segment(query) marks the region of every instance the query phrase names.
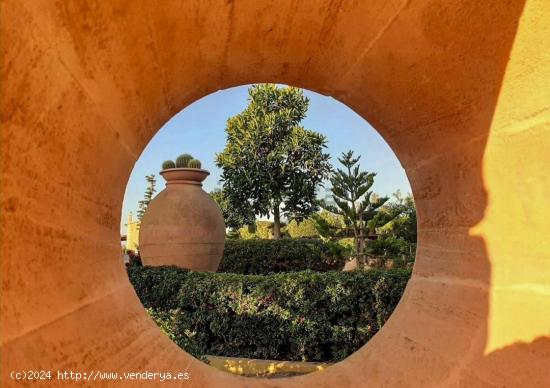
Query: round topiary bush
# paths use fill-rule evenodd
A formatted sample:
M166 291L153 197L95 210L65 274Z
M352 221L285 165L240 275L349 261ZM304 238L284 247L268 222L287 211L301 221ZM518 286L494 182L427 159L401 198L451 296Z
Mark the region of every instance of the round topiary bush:
M179 156L178 156L176 160L176 167L179 168L186 168L188 167L188 163L194 158L189 154L183 154Z
M176 166L176 164L171 160L167 160L162 163L162 168L163 170L173 168L177 167Z
M188 162L188 168L192 168L199 169L201 168L201 162L197 159L193 159Z

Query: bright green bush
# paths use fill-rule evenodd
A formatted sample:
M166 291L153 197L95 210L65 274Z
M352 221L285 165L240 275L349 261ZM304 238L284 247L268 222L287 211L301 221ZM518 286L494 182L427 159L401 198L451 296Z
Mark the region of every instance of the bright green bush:
M254 224L240 228L239 227L238 232L239 238L246 240L255 239L270 239L273 235L272 230L273 226L273 222L269 221L261 220L257 220Z
M306 219L301 222L294 220L290 221L284 230L287 235L292 238L317 238L321 237L328 238L333 238L340 234L341 229L345 227L342 217L323 210Z
M304 238L319 237L319 232L317 231L316 224L314 220L309 218L302 221L303 222L298 222L295 220L290 221L288 225L284 228L289 237L294 238Z
M326 361L339 361L360 348L376 333L388 318L399 301L410 276L410 270L381 270L321 273L308 271L276 274L266 276L189 272L171 267L151 267L129 266L128 271L130 280L142 302L169 337L184 349L197 356L211 355L283 360Z
M338 243L343 246L353 249L354 245L354 238L352 237L347 237L339 239L338 238Z
M315 239L282 239L278 240L260 239L250 240L226 240L223 257L218 271L245 274L263 274L307 270L324 271L343 269L345 262L344 250L336 250L331 244Z

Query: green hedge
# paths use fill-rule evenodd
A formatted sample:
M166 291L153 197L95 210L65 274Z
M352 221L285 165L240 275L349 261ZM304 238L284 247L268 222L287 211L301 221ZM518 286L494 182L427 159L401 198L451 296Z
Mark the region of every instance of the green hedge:
M260 239L251 240L226 240L223 257L218 272L224 272L244 274L264 274L306 270L325 271L342 269L345 263L345 258L342 252L331 244L315 239L282 239L278 240Z
M374 335L388 318L399 301L410 276L409 270L381 270L321 273L309 271L273 274L268 276L189 272L171 267L150 267L130 266L127 271L141 301L164 331L180 346L195 356L209 355L230 356L265 359L317 361L339 361L356 351Z

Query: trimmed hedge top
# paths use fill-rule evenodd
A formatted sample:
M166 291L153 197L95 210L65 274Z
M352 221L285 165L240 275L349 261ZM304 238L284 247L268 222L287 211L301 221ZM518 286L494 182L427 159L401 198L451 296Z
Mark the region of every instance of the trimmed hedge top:
M399 302L411 273L411 270L381 270L319 273L309 271L273 274L267 276L190 272L172 267L152 267L130 266L128 270L129 277L141 301L159 325L179 346L199 358L203 355L233 356L264 359L316 361L340 361L363 346L383 325Z
M338 270L342 269L345 263L345 257L330 245L316 239L283 239L277 240L259 239L251 240L226 240L223 257L218 272L246 274L264 274L306 270L323 271Z

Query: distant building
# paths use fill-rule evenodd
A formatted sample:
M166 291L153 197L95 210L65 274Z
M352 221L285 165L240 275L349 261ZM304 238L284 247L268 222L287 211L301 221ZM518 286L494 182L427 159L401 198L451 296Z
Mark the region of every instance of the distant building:
M130 212L128 217L128 221L126 225L126 244L125 246L126 250L130 250L136 252L138 251L139 243L139 239L140 221L139 219L133 220L132 213Z

